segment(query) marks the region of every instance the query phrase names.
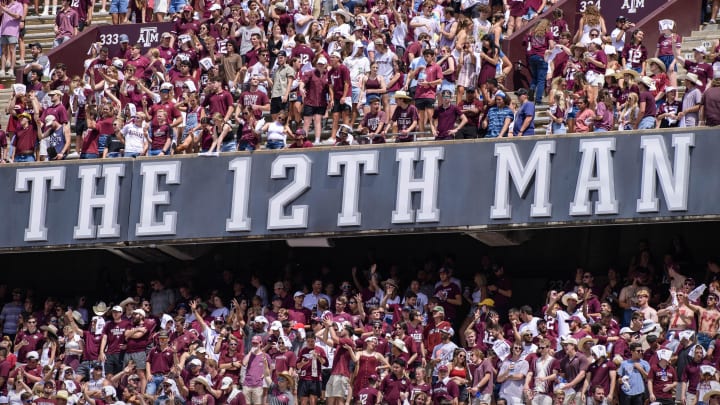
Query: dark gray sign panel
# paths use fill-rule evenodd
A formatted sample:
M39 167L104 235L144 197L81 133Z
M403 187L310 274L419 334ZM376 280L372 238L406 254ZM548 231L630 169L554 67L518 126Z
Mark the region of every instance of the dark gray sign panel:
M527 226L563 226L612 222L686 220L692 218L714 218L720 211L720 205L713 200L720 188L713 175L720 168L714 152L720 148L720 140L712 130L597 136L536 137L498 141L436 142L374 147L324 148L280 152L231 153L215 157L184 156L1 166L0 191L12 215L0 232L0 249L77 247L122 244L172 243L251 238L280 238L385 233L422 232Z

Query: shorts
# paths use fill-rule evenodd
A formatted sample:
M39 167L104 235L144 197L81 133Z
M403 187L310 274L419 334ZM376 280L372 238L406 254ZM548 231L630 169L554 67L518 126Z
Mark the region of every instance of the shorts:
M156 13L167 13L169 7L168 0L155 0L153 10Z
M441 82L440 90L441 92L447 90L452 91L450 92L454 95L456 91L456 83L454 83L447 81L443 79L442 84Z
M351 90L351 94L352 102L353 104L357 104L359 101L359 96L361 91L359 87L352 87Z
M350 389L349 378L345 376L339 375L331 375L328 381L326 388L326 398L331 398L336 397L343 398L347 398Z
M465 125L456 133L455 138L456 139L474 139L478 137L478 128L474 126L470 125Z
M349 106L346 104L342 102L335 102L331 111L333 113L339 113L346 112L351 110L351 106Z
M600 87L604 86L605 80L605 76L602 74L592 71L587 71L586 74L586 78L589 84L593 86L597 86Z
M386 93L389 98L389 105L397 105L395 97L395 91L391 91Z
M321 107L317 107L305 105L303 107L302 116L305 117L310 117L316 115L324 115L326 112L326 106Z
M18 43L18 38L17 36L7 35L4 35L0 36L0 45L13 45Z
M129 0L111 0L111 2L109 8L109 13L112 14L124 14L127 12Z
M242 389L247 405L258 405L262 404L263 391L263 387L250 387L244 386Z
M288 103L286 102L282 102L282 97L275 97L270 100L270 113L273 114L277 114L281 112L282 111L287 111L288 109Z
M478 396L473 397L471 403L473 405L490 405L492 401L492 394L488 393L489 394L481 394Z
M674 59L674 55L662 55L658 57L665 64L666 70L667 71L669 71L670 66ZM677 62L674 67L674 71L677 72Z
M41 156L47 156L48 154L47 149L49 145L49 140L47 137L42 139L39 142L39 151L38 155Z
M104 372L107 374L116 374L122 371L123 367L122 360L121 362L122 357L122 353L115 353L113 354L106 354L106 359L104 365Z
M123 362L123 366L126 367L130 359L135 362L137 369L144 370L146 366L146 352L142 351L141 352L131 353L125 353Z
M171 0L168 12L172 14L181 12L182 8L187 4L185 0Z
M415 99L415 105L417 110L433 109L434 108L435 100L431 98L419 98Z
M304 380L299 380L297 392L298 397L306 397L313 396L320 397L322 389L321 381L311 380Z

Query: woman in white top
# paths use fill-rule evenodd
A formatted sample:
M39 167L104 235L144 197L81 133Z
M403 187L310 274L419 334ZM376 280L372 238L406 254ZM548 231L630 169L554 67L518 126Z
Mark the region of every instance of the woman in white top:
M146 155L148 148L147 126L145 122L145 112L137 112L135 118L131 118L129 122L122 128L121 132L125 140L125 146L124 157L134 157Z
M587 45L590 41L590 31L594 29L598 30L600 33L600 37L604 37L607 34L605 22L598 8L594 4L590 4L586 8L577 26L582 27L582 30L578 30L573 40L573 43L581 42Z
M64 346L64 355L63 364L72 368L75 369L79 366L84 347L84 342L81 336L75 333L74 329L68 325L63 328L65 341Z
M45 342L43 345L42 350L40 356L40 365L43 367L48 366L53 367L56 359L57 352L58 346L58 342L57 327L53 325L49 325L43 326L40 329L44 331Z
M360 98L362 78L370 71L370 64L369 60L365 55L365 46L361 40L357 40L354 45L353 55L344 59L343 63L348 69L350 73L352 101L352 113L351 122L355 122L358 114L358 103Z
M292 133L286 122L286 113L283 111L277 114L276 120L265 124L260 131L267 133L266 144L266 149L281 149L286 147L286 140L288 135L292 136Z

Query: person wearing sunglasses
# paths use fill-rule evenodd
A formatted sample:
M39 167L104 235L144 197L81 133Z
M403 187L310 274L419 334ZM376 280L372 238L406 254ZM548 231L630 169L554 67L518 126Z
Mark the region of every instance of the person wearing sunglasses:
M525 383L525 378L529 371L529 365L527 361L523 359L523 345L519 342L515 342L511 347L511 351L509 355L501 364L499 372L495 381L501 384L499 393L499 397L507 399L509 404L516 404L523 403L523 390Z
M631 343L629 347L631 352L631 358L623 361L618 369L618 376L620 376L622 381L620 395L620 403L625 405L641 405L643 402L643 398L645 391L645 381L650 370L650 366L648 362L643 359L643 350L640 343Z
M555 351L551 341L543 338L537 342L537 355L530 357L529 370L526 381L531 383L527 385L526 394L527 398L532 398L532 403L540 405L549 405L552 401L553 383L547 378L553 375L556 363L553 355Z

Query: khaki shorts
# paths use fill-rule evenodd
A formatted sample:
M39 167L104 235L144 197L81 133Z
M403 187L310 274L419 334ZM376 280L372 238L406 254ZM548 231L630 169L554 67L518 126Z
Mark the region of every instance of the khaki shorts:
M243 393L245 397L247 405L261 405L263 396L263 387L243 387Z
M326 388L326 397L328 398L339 397L344 399L348 397L350 385L349 384L349 378L341 375L331 375L327 383Z
M471 404L474 405L490 405L492 402L492 394L482 394L478 397L473 396L472 399Z

